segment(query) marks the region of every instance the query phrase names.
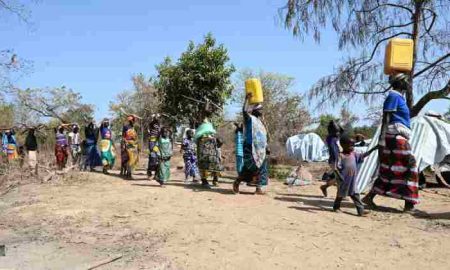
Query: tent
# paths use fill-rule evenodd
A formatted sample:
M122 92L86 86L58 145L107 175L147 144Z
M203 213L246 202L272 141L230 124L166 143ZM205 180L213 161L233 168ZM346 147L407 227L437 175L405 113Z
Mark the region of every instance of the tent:
M450 124L437 118L428 116L418 116L412 119L412 130L410 142L413 154L415 156L419 171L420 172L429 166L433 166L443 161L446 156L450 154ZM365 159L358 174L356 191L360 193L365 191L371 187L377 176L378 170L378 154L375 150L370 156ZM377 145L381 127L379 127L368 149L370 149Z
M310 133L306 134L301 134L293 136L288 139L286 143L286 148L288 156L295 159L302 161L326 161L329 157L328 150L325 144L320 137L320 136L314 133Z

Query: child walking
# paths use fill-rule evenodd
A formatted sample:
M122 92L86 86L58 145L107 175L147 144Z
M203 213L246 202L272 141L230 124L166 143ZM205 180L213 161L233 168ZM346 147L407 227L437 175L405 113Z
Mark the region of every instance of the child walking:
M161 136L158 141L158 147L159 151L158 152L159 164L157 174L157 182L163 187L170 178L170 160L172 156L173 152L173 148L172 142L169 135L169 130L164 127L161 131Z
M350 196L357 210L358 216L365 216L368 212L364 210L364 206L360 198L360 194L356 193L355 189L356 185L356 179L358 167L358 164L361 164L364 158L371 154L371 153L378 148L374 148L367 152L363 154L359 154L354 152L354 141L350 137L346 136L342 136L340 140L340 144L343 150L343 152L339 154L338 168L335 172L337 177L338 189L336 198L334 204L333 209L335 212L340 211L341 202L346 196Z
M196 177L199 175L199 171L197 165L196 146L193 138L194 136L194 130L190 129L186 131L186 138L184 138L181 149L182 152L185 165L185 184L189 183L189 177L192 177L192 182L197 182L197 181Z

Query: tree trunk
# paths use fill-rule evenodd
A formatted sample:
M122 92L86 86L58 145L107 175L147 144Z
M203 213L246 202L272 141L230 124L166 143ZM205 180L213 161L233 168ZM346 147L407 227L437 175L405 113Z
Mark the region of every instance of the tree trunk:
M413 77L415 69L417 58L417 54L418 48L417 44L419 44L420 26L420 24L423 2L422 0L415 0L415 8L413 16L413 21L412 38L414 43L413 54L413 62L412 69L410 75L410 85L408 91L407 89L406 98L407 104L410 110L412 110L414 105L414 90ZM414 116L416 115L412 115L412 117Z

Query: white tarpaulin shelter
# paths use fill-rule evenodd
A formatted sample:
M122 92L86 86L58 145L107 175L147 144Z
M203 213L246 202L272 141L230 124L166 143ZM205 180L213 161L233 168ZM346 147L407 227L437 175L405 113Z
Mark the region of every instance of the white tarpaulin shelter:
M445 156L450 154L450 124L447 123L434 117L424 116L418 116L412 119L412 130L410 142L413 154L416 159L419 168L419 172L423 170L428 166L432 166L441 162ZM378 154L375 150L370 156L365 159L358 174L356 183L357 183L356 191L360 193L367 190L373 184L378 172ZM379 127L368 149L370 149L377 145L381 127Z
M325 144L320 137L320 136L314 133L309 133L307 134L301 134L293 136L288 139L286 143L286 147L287 153L290 158L294 158L301 161L326 161L329 157L328 150Z

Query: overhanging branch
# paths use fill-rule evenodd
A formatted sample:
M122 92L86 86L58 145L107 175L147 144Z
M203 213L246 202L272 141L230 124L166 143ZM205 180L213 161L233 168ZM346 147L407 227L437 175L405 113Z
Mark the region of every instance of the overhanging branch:
M416 116L425 106L426 104L432 100L437 99L448 99L450 94L450 79L445 86L442 89L426 93L413 107L412 110L412 117Z
M447 53L447 54L439 58L435 61L431 63L426 67L420 71L414 74L413 77L413 78L417 77L421 75L438 64L447 58L450 57L450 53Z
M380 8L385 7L393 7L402 9L411 13L412 14L414 14L413 10L405 6L397 4L389 3L380 4L379 0L378 2L377 0L377 6L374 7L370 9L366 10L355 10L355 12L364 13L370 13Z

